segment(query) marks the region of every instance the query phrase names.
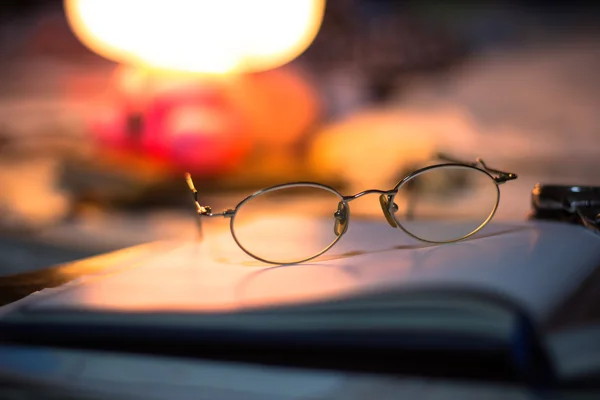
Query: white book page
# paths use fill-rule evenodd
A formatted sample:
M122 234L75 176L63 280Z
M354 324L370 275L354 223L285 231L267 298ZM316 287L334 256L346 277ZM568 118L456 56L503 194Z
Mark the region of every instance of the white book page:
M504 295L519 303L540 323L559 304L600 264L600 237L579 226L544 222L492 223L470 239L453 244L433 245L419 242L381 222L353 221L348 233L328 253L311 262L286 266L271 266L254 260L240 250L228 233L210 235L202 242L184 242L140 261L123 270L88 276L60 288L42 291L19 302L26 303L29 310L78 309L113 311L186 311L207 312L240 310L248 307L265 306L320 300L374 289L431 287L454 288L474 288Z

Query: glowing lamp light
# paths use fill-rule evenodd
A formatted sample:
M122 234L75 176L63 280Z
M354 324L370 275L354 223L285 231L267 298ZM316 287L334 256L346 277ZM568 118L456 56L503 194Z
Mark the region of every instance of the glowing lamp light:
M156 69L211 74L218 74L261 71L274 68L287 63L299 55L311 44L321 25L325 6L325 0L122 0L65 0L65 8L68 20L74 32L85 45L97 53L116 62Z

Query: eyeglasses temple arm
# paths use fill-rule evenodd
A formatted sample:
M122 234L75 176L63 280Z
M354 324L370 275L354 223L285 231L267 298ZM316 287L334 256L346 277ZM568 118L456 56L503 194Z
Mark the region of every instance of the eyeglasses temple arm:
M193 195L194 201L196 208L196 212L199 217L215 217L219 216L226 217L231 217L235 214L235 210L228 209L222 212L218 213L213 213L210 206L203 206L199 204L198 197L198 192L189 173L186 173L185 176L186 182ZM199 240L202 240L203 236L202 225L201 218L197 218L197 223L199 235Z
M487 172L496 176L493 177L496 183L500 184L508 181L517 179L518 177L516 174L508 172L498 170L487 166L487 165L481 158L477 158L475 162L464 162L466 161L456 159L443 153L439 153L435 156L441 160L450 162L455 163L469 165L475 167L480 166Z

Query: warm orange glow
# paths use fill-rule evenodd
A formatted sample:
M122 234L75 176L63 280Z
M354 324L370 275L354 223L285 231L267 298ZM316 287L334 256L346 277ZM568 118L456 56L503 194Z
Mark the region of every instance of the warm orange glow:
M118 62L160 69L217 74L236 72L252 72L274 68L293 60L309 46L319 30L323 16L325 0L109 0L65 0L65 9L72 28L81 41L92 50L105 57Z

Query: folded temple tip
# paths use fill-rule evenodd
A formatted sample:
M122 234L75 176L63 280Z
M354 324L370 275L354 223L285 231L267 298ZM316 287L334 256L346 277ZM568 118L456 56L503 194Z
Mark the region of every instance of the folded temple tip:
M191 175L190 173L186 172L185 175L185 179L190 190L195 191L196 191L196 189L192 180Z

